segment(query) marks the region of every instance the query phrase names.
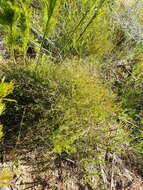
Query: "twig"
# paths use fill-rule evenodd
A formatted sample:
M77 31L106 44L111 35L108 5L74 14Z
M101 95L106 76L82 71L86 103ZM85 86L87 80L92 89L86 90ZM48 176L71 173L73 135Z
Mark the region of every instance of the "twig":
M38 31L34 28L32 26L31 31L35 36L36 36L38 40L42 41L43 39L43 35ZM56 47L54 43L48 38L44 38L44 43L46 43L50 45L52 46L50 47Z
M138 126L130 121L129 121L125 119L122 121L126 121L125 122L130 124L134 126L139 128L139 126Z

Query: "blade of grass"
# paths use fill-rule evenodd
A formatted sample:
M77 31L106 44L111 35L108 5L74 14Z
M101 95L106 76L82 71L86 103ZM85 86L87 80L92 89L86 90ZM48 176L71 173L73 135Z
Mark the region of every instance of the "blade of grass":
M97 9L96 9L94 14L91 18L88 23L85 27L84 29L80 34L80 35L77 40L78 42L80 40L86 31L87 29L91 24L96 17L97 17L98 13L102 6L105 2L107 0L101 0L99 4Z

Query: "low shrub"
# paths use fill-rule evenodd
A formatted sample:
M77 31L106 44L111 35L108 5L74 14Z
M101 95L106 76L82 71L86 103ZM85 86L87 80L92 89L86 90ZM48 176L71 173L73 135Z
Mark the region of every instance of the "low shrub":
M82 64L82 61L78 60L68 61L61 65L56 65L44 59L42 66L41 64L36 70L35 63L28 63L28 65L18 65L17 67L9 66L0 74L5 75L8 80L15 79L17 86L10 98L15 99L17 102L14 107L11 107L11 102L7 103L7 114L3 117L3 121L7 127L5 129L6 136L5 137L5 142L11 144L17 141L19 137L21 144L31 147L30 148L39 146L41 147L46 146L47 149L56 153L73 153L77 151L84 153L94 151L97 144L105 150L109 148L115 150L123 139L120 133L122 130L119 123L116 123L118 108L113 105L115 95L108 89L106 85L102 83L95 68L91 66Z

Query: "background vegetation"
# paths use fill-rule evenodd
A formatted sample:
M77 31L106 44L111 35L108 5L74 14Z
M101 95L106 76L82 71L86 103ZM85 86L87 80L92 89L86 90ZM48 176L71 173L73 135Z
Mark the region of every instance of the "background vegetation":
M0 37L5 45L0 45L0 53L5 50L4 56L0 60L0 76L2 80L0 84L0 109L1 121L4 125L2 133L2 126L0 129L2 157L3 162L12 161L16 163L23 160L27 163L33 164L29 160L28 155L35 156L34 163L37 170L35 179L38 179L38 184L42 188L56 189L57 180L64 185L70 171L71 178L76 175L75 183L79 188L98 189L119 189L130 187L136 178L142 177L142 172L143 164L142 160L143 146L143 101L142 97L143 93L143 62L142 58L143 48L142 12L143 6L143 1L133 1L87 0L37 0L0 0ZM43 176L49 176L49 172L58 170L58 178L52 187L49 178L44 181ZM5 114L2 114L6 106Z

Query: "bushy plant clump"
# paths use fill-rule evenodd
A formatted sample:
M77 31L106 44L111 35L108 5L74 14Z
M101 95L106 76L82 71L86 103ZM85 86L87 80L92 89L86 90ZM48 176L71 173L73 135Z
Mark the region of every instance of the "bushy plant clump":
M8 83L4 81L4 78L3 78L0 83L0 118L5 112L5 107L6 109L5 102L6 101L14 101L12 100L7 98L7 97L14 89L14 82L12 81ZM10 181L12 180L13 174L13 173L6 170L2 170L1 168L0 175L0 187L4 186L9 185ZM1 147L2 141L1 143L2 138L4 135L3 131L3 127L1 123L0 124L0 149ZM0 156L4 156L2 155L0 155Z
M50 165L58 166L60 171L64 163L72 163L77 170L78 167L82 179L92 186L95 190L99 184L100 189L106 189L112 185L116 188L118 185L116 174L123 172L113 172L118 168L123 168L118 155L133 148L142 153L143 144L142 141L142 114L142 97L143 93L142 86L142 62L134 66L137 61L135 58L142 59L142 43L137 43L138 35L130 35L139 30L138 29L131 18L136 18L130 15L132 7L127 6L128 10L120 0L117 4L107 0L88 0L78 0L74 1L70 0L18 0L8 1L0 0L0 25L3 29L3 36L7 42L7 47L12 53L10 59L13 59L16 52L21 53L19 59L14 59L15 64L11 61L7 60L8 64L4 63L0 67L0 78L5 77L8 81L1 84L11 84L10 81L15 79L16 87L11 95L8 93L10 99L16 99L15 103L8 101L7 104L6 114L1 115L1 120L4 125L4 138L3 145L6 151L8 146L12 149L15 155L22 155L26 161L26 155L23 156L21 150L31 152L35 154L34 161L38 163L38 169L43 171ZM34 55L32 60L26 56L27 44L32 44L31 48L40 50L39 55ZM3 110L4 103L0 96L0 114ZM54 63L42 54L50 54ZM95 65L95 61L100 69L100 76ZM30 32L34 34L36 39L30 37ZM44 166L42 161L45 161L45 157L47 159ZM122 21L129 21L125 29L126 23ZM104 79L104 84L101 80L101 75ZM0 84L0 93L3 91ZM113 90L118 94L116 95L111 91ZM105 184L106 188L100 187ZM112 166L112 171L110 172L110 166ZM89 62L92 59L94 63ZM121 16L125 16L124 20Z
M60 154L61 152L72 153L82 149L86 146L93 146L92 148L97 144L99 144L105 148L116 149L121 139L119 134L122 130L116 122L118 109L113 104L115 96L106 86L102 84L95 68L87 65L83 65L77 60L67 62L61 65L56 65L46 60L46 64L43 63L43 65L35 70L35 63L24 66L19 65L16 69L11 67L5 70L7 72L2 73L10 80L12 78L16 80L17 86L11 98L18 100L14 107L11 107L11 103L8 103L7 115L3 117L3 121L7 127L5 130L6 134L5 138L7 142L16 138L16 134L20 132L21 142L30 146L31 148L37 146L45 146L50 148L48 149Z
M142 153L143 153L143 144L142 140L143 130L143 117L142 119L143 113L143 99L142 101L143 93L143 88L142 90L143 82L143 64L142 62L138 62L133 68L132 74L126 79L122 87L122 89L119 89L119 94L121 106L125 109L126 112L132 120L132 134L134 141L133 140L133 145L135 145L135 149L134 150L139 152Z
M106 50L112 48L112 44L110 38L111 31L110 28L110 17L108 14L108 2L106 5L106 1L98 1L90 0L88 4L85 0L80 1L82 0L73 1L67 0L69 1L63 1L61 8L60 13L58 17L57 25L55 29L53 34L53 38L58 47L61 49L61 54L62 54L64 58L69 57L73 55L84 56L94 55L96 54L100 55L104 54ZM101 8L100 4L102 4ZM101 3L104 2L103 4Z

